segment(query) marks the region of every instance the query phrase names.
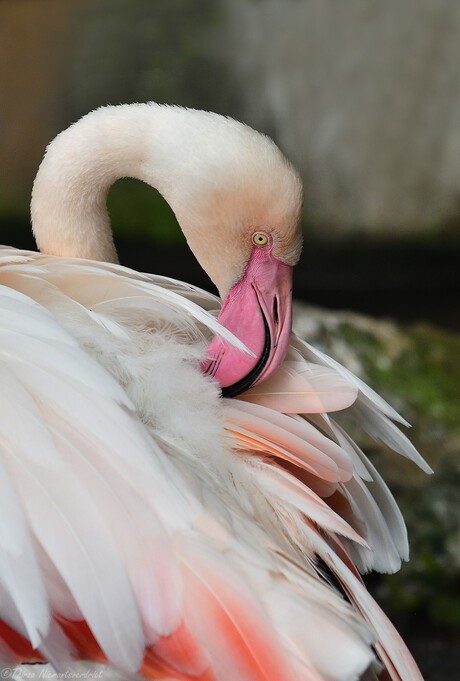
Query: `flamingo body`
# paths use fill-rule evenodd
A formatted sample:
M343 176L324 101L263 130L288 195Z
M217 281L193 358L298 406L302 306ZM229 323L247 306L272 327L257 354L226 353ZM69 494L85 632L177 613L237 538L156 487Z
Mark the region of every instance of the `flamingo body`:
M219 317L219 299L189 285L133 271L103 260L114 259L113 247L102 238L107 218L101 205L103 190L92 179L102 173L105 192L119 158L120 135L110 153L91 160L73 143L63 145L79 167L72 189L53 148L34 188L34 228L43 249L52 250L45 206L56 229L59 214L70 234L57 237L59 255L0 249L0 370L2 385L0 484L0 657L5 665L45 659L61 671L80 659L108 663L125 675L184 681L309 681L375 679L383 667L392 679L416 680L422 678L400 638L364 588L358 573L372 568L394 572L409 553L404 522L387 487L367 458L330 415L346 408L367 430L428 471L428 467L392 421L402 421L393 409L354 376L315 349L290 336L290 268L298 255L299 239L293 226L299 210L298 179L266 139L212 115L149 105L150 109L134 107L134 121L145 135L154 114L158 157L172 162L199 120L215 142L202 150L206 163L219 169L219 131L230 129L235 147L207 192L195 190L181 168L162 178L147 163L137 135L129 161L132 175L153 176L179 214L186 209L182 192L192 198L197 211L182 226L202 263L210 260L209 246L198 246L207 214L215 215L216 191L223 204L217 223L228 220L236 191L242 189L235 149L244 148L244 159L264 148L272 164L269 181L254 177L254 160L244 172L263 188L250 199L245 192L234 216L244 243L228 249L230 268L214 277L225 300ZM232 387L253 376L238 399L223 398L212 373ZM125 106L113 118L109 109L105 136L111 139L129 113ZM90 226L90 208L96 225L91 237L74 230L79 209ZM235 310L250 300L256 325L239 324ZM280 201L270 197L271 213L261 217L279 164ZM101 129L102 113L79 127L85 137ZM43 195L51 177L65 195ZM262 250L250 237L261 232L269 237ZM169 115L174 124L175 139L162 129ZM256 336L256 346L246 348L236 337L244 338ZM84 259L82 251L91 241L95 260ZM236 374L230 372L239 355L244 357ZM331 573L341 586L341 594L328 579ZM207 164L197 161L201 179ZM214 372L216 356L224 370ZM243 207L252 219L245 226Z

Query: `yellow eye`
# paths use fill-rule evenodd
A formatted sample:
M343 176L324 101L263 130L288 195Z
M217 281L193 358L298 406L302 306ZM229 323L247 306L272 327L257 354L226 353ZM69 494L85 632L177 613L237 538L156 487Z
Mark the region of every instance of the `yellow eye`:
M257 246L262 247L267 245L269 241L268 235L263 232L255 232L252 236L252 240L253 244Z

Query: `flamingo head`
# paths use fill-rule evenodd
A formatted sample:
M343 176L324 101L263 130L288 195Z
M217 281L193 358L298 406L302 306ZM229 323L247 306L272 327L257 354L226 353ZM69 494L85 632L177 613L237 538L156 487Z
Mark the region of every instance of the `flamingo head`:
M217 335L209 347L207 360L203 364L204 371L217 379L222 387L223 395L229 397L237 395L272 374L283 360L288 348L291 331L292 309L291 303L292 287L292 265L288 264L275 256L273 252L273 238L269 232L258 230L251 235L254 245L242 276L230 289L224 300L219 316L219 322L240 339L251 352L244 352Z
M302 241L300 223L303 195L301 182L297 173L270 139L240 123L209 114L212 125L208 125L206 139L202 140L189 190L181 182L181 195L172 198L171 202L193 252L217 287L223 301L218 320L245 345L249 352L243 351L217 335L212 342L202 369L219 381L224 396L232 396L242 392L272 374L284 359L288 348L291 331L292 307L292 270L300 255Z

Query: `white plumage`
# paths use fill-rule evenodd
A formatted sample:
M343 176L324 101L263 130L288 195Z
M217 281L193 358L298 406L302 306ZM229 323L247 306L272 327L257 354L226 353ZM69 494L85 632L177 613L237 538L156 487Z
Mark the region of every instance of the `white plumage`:
M421 676L400 638L360 582L358 570L396 570L408 554L405 525L389 490L367 458L328 413L347 408L370 433L430 470L393 422L399 415L367 386L323 354L293 337L290 349L278 372L235 399L221 398L218 384L200 371L213 333L223 334L228 343L244 347L216 321L218 298L180 282L134 272L118 265L68 257L79 239L85 250L92 238L75 230L78 210L100 225L94 258L114 257L102 236L106 222L104 197L128 140L133 140L129 174L153 177L179 213L191 211L185 229L193 246L207 226L206 246L197 248L203 265L229 250L229 267L216 278L224 297L243 274L250 249L244 230L273 225L273 244L291 260L299 247L292 216L299 215L298 180L272 143L239 124L208 114L152 105L101 110L75 127L71 145L51 148L34 190L34 227L43 248L51 251L52 227L59 230L57 257L5 248L0 249L0 374L2 382L0 433L0 656L6 666L37 656L64 670L78 658L107 661L125 675L140 673L150 678L205 681L347 681L376 678L383 662L391 678L415 681ZM102 127L110 153L99 157L94 130ZM325 566L337 577L349 602L329 582ZM227 243L223 226L230 220L239 226ZM120 131L133 111L134 117L120 148ZM90 129L91 157L85 156L85 137ZM186 163L192 149L203 154ZM190 143L190 124L199 136ZM242 196L232 215L237 189Z

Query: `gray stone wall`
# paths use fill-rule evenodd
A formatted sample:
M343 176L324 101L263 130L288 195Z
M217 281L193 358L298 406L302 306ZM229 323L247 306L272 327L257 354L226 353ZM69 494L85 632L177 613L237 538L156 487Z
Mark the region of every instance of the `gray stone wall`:
M225 0L233 38L229 44L232 62L240 75L247 117L255 124L269 127L289 155L301 169L306 184L308 216L315 227L341 233L363 227L373 232L398 233L437 229L460 219L460 3L455 0L253 0Z

